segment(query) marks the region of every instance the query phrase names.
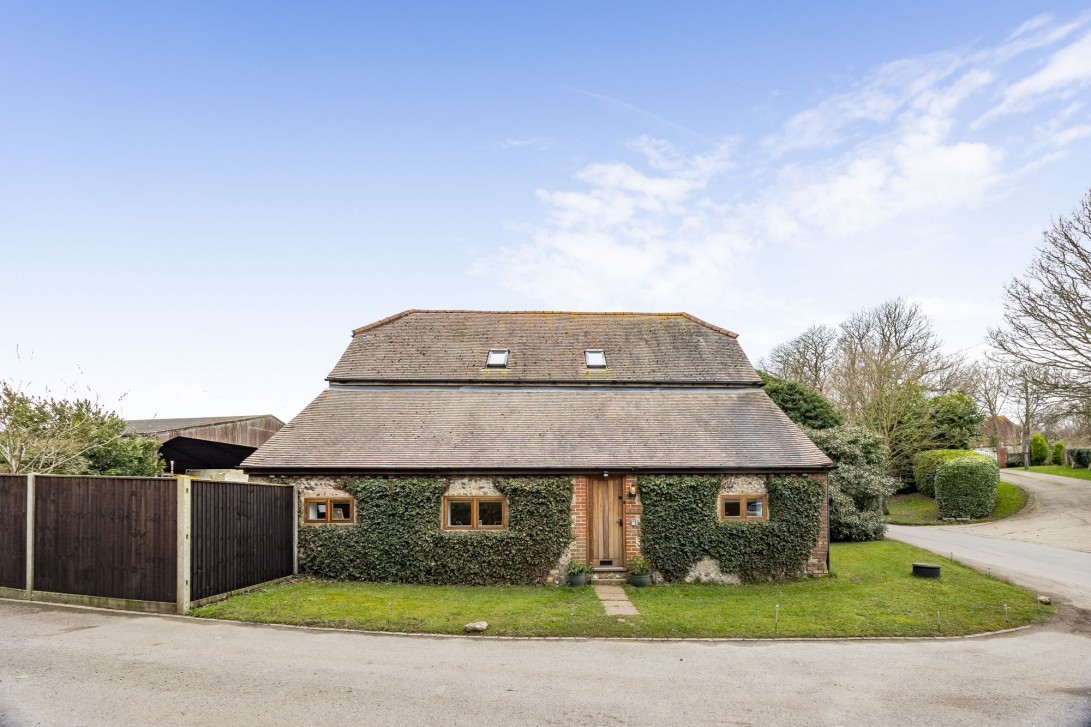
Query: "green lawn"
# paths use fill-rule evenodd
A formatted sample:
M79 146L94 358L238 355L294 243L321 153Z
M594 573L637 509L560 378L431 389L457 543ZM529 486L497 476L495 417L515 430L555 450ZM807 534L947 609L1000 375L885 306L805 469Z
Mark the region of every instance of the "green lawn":
M1067 477L1086 480L1091 480L1091 469L1075 469L1063 466L1048 465L1050 466L1032 466L1029 471L1040 473ZM1011 468L1015 471L1021 471L1023 468Z
M922 550L894 541L833 545L831 577L751 586L669 585L626 589L642 615L619 620L605 615L591 588L572 589L563 587L452 587L331 582L307 580L277 585L194 610L194 616L258 622L433 633L462 633L464 624L477 620L489 621L489 635L532 636L759 637L788 636L949 636L1003 629L1047 618L1051 608L1037 606L1034 594ZM940 580L917 579L909 575L912 561L942 562L945 572ZM779 627L774 624L779 603Z
M895 496L886 501L889 512L888 523L904 525L922 525L951 524L938 519L936 504L934 500L921 493L909 493ZM1016 486L1001 480L998 487L997 501L992 513L987 517L969 521L976 523L994 521L1008 517L1018 512L1027 504L1027 492Z

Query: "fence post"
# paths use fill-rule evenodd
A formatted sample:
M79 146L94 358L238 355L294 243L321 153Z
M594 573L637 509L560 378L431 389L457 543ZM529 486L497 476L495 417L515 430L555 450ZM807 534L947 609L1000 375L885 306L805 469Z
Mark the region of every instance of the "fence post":
M191 581L190 577L192 545L191 532L191 478L187 476L181 476L177 478L177 561L176 602L176 609L179 614L185 614L189 609L191 598Z
M293 500L292 507L293 520L292 529L292 554L293 560L292 571L292 575L298 575L298 542L299 512L298 484L292 483L292 496Z
M34 587L35 536L36 518L35 504L36 500L35 474L31 473L27 475L26 495L27 495L26 516L26 566L25 587L27 600L31 599Z

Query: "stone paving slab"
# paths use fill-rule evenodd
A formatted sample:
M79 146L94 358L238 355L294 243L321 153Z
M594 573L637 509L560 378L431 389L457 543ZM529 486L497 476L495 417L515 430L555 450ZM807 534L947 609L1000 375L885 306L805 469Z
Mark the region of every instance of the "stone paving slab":
M608 616L632 616L639 615L639 611L633 605L622 587L610 585L595 585L594 590Z

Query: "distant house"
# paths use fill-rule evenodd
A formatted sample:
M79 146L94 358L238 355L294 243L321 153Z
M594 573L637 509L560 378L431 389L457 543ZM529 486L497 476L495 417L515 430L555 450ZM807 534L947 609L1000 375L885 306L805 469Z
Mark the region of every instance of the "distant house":
M160 452L168 467L178 474L197 469L230 469L239 467L240 463L285 425L273 415L252 415L248 416L234 416L128 420L128 432L155 439L161 443Z
M997 447L1020 452L1024 450L1024 445L1021 425L1011 421L1008 417L1001 415L995 418L995 427L993 417L986 417L979 426L977 443L983 447ZM993 439L998 431L1000 440L994 444Z
M833 464L762 390L763 383L737 342L736 334L686 314L439 311L409 310L355 330L349 346L327 378L328 387L297 416L242 463L248 473L299 484L303 529L357 524L366 530L375 523L359 518L350 485L361 478L425 478L442 483L436 493L434 531L505 531L520 515L499 486L502 480L547 476L564 478L570 488L564 507L570 511L570 545L563 557L606 571L621 570L641 553L641 479L657 475L699 475L719 478L720 492L698 516L702 524L737 520L741 527L759 527L778 518L765 486L771 475L801 475L815 490L814 536L798 566L800 573L825 573L828 544L826 474ZM505 557L520 559L519 539L512 539Z

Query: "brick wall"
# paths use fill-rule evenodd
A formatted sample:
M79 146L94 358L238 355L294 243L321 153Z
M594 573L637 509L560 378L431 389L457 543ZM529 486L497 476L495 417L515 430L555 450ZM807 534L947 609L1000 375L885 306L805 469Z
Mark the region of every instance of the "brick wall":
M584 476L574 476L573 481L572 512L572 528L573 542L570 554L570 560L579 563L588 563L588 529L587 514L588 492L588 478Z
M809 475L810 479L820 483L823 490L823 498L820 516L822 525L818 540L804 569L806 575L827 575L827 559L829 551L829 523L828 500L828 477L825 473Z
M632 559L641 557L640 542L640 525L643 509L638 497L630 498L628 493L637 482L637 475L626 475L623 482L624 504L623 508L624 528L624 561L627 565ZM635 527L631 524L635 522Z

